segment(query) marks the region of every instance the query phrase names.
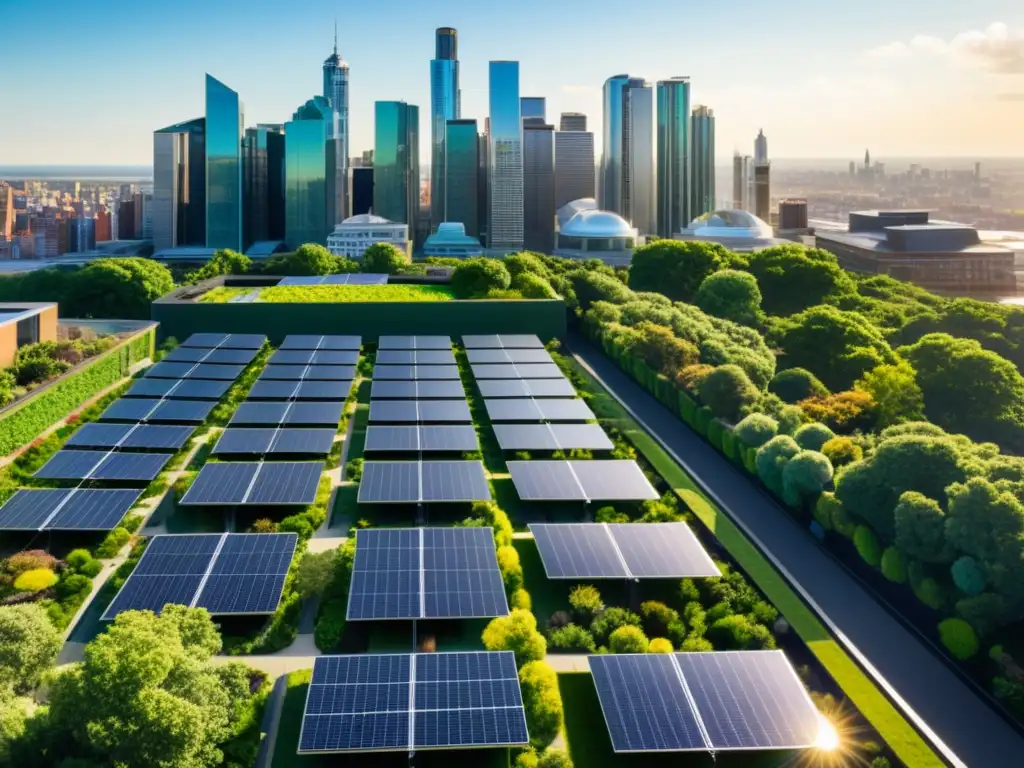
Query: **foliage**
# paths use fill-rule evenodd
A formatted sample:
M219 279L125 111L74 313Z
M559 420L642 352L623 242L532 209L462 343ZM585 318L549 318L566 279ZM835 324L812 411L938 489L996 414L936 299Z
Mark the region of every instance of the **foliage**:
M456 296L461 299L467 299L482 296L493 290L503 290L508 289L511 283L511 276L503 261L494 259L478 257L467 259L453 270L451 282L451 286Z
M732 263L735 258L726 248L716 243L660 239L635 249L630 265L629 278L629 287L636 291L649 291L662 293L674 301L691 301L706 278Z
M783 474L787 463L801 451L795 440L787 435L778 435L759 447L756 457L756 463L758 476L767 487L781 497L784 491L783 482Z
M267 303L298 303L425 302L448 301L455 297L449 286L393 283L385 285L330 285L308 286L277 286L265 288L260 291L259 301Z
M106 258L92 261L68 276L69 285L66 295L60 299L62 316L91 318L150 319L150 303L174 289L174 282L170 272L163 264L147 258Z
M631 300L634 294L629 288L616 278L599 272L589 271L579 271L568 275L581 310L587 310L596 302L606 301L613 303L622 304Z
M668 639L661 637L655 637L650 640L648 647L648 653L673 653L674 649L672 643Z
M548 639L550 647L561 651L577 653L594 653L596 649L594 638L587 629L571 622L563 626L549 630Z
M800 407L808 418L825 424L838 433L848 433L858 430L871 430L875 424L877 405L869 393L858 390L851 390L833 394L826 397L812 397L800 402Z
M27 692L37 685L43 673L54 665L63 642L59 632L49 620L45 609L36 602L16 605L0 606L0 689L9 688L17 692Z
M821 451L829 460L835 469L862 460L863 456L863 450L858 444L848 437L836 436L826 441L821 447Z
M523 298L532 299L558 299L559 295L547 280L538 275L530 273L524 273L512 278L512 289L519 291Z
M362 271L372 273L395 274L409 262L408 257L404 252L391 243L378 242L371 245L365 250L362 256Z
M102 558L110 558L115 557L130 539L131 535L128 530L118 525L110 531L105 537L96 550L96 556Z
M14 589L19 591L30 592L38 592L46 589L57 583L58 579L57 575L51 571L44 568L38 568L30 570L24 572L14 580Z
M773 315L790 315L812 306L855 292L852 278L841 269L835 256L825 250L787 244L763 249L750 255L747 269L756 278L762 294L764 310Z
M960 660L967 660L976 655L979 649L979 644L977 636L970 624L962 619L951 617L940 622L938 628L940 639L943 645L956 658Z
M523 586L524 576L518 552L512 545L505 545L497 547L496 555L504 586L507 594L511 594Z
M542 661L536 660L523 664L518 672L531 746L538 749L546 748L558 735L561 729L563 720L563 710L557 675L549 665Z
M775 417L778 423L778 430L779 434L792 436L801 424L805 423L808 417L800 405L787 405L782 407Z
M882 573L885 578L890 581L898 584L902 584L906 582L908 578L908 570L905 558L900 550L896 547L888 547L883 551L880 563Z
M486 650L510 650L514 652L517 666L522 667L526 662L544 659L546 651L546 641L542 634L538 631L535 616L527 610L515 609L507 616L494 618L485 628L482 635L482 641Z
M834 437L834 433L825 425L816 422L812 422L800 426L795 432L793 436L797 443L802 449L810 451L821 451L824 444Z
M734 429L735 436L745 445L749 447L757 448L775 437L778 432L778 423L769 416L758 413L751 413L739 422Z
M528 592L525 589L521 588L513 591L509 599L510 608L517 609L523 609L528 611L532 609L532 601Z
M815 497L822 492L831 480L833 473L832 465L824 454L811 450L803 450L787 462L783 471L783 495L786 502L794 506L799 504L808 497Z
M661 602L655 601L646 601L641 604L640 609L644 628L649 635L656 636L664 635L668 632L668 628L672 623L680 620L679 613Z
M222 275L239 275L248 273L252 267L252 260L247 256L230 249L220 249L215 252L208 262L198 269L186 275L186 281L190 283L198 283L211 278Z
M11 554L3 563L3 569L9 576L14 578L26 571L37 569L55 570L58 562L56 558L43 550L27 550Z
M744 325L754 326L759 322L761 313L761 293L755 278L747 272L725 269L710 275L703 280L693 302L706 313Z
M338 548L332 579L324 591L324 595L320 602L317 620L314 630L314 642L320 651L332 651L337 648L345 628L345 618L348 594L355 557L355 537L351 537Z
M873 567L879 565L881 558L881 547L878 538L869 526L861 525L856 528L853 539L855 547L863 560L869 565Z
M608 638L608 648L613 653L646 653L649 646L648 638L640 628L632 625L623 625L611 632Z
M591 623L590 630L596 642L600 645L606 645L610 635L618 628L629 625L640 628L642 623L639 616L624 608L614 606L606 609L595 617Z
M741 410L757 401L759 392L742 368L733 364L719 365L701 381L699 393L701 401L712 409L716 416L733 421L737 420Z
M547 748L540 757L538 764L538 768L573 768L573 762L567 753L563 750Z
M532 252L524 251L504 258L504 264L513 279L524 274L532 274L549 281L552 275L550 271L544 263L541 256Z
M970 597L980 594L985 588L987 581L987 574L981 565L972 556L964 555L956 560L951 567L951 575L955 586Z
M916 372L909 364L902 360L894 364L880 366L868 372L855 383L855 388L867 392L876 403L876 413L878 426L882 428L902 422L919 420L923 418L924 404L922 392L916 381Z
M296 591L302 599L307 599L322 595L334 577L338 556L338 550L327 550L320 552L312 552L306 551L299 562L294 585Z
M768 628L752 620L747 616L742 614L730 614L718 619L709 626L705 636L717 650L746 650L771 649L775 647L774 639Z
M572 588L569 595L569 601L574 617L582 624L589 625L597 615L604 610L604 604L597 588L591 585L579 585Z
M714 366L700 363L690 365L686 365L676 372L674 376L674 381L677 386L692 394L697 394L701 383L715 368Z
M342 268L341 260L329 252L326 247L318 244L308 243L299 246L294 252L273 257L264 268L265 272L295 276L327 275L350 270Z
M633 350L649 367L656 371L670 375L694 365L699 359L699 353L696 347L688 341L675 337L671 328L645 321L633 327L633 331L638 334Z
M827 387L811 372L803 368L795 367L778 372L768 385L768 391L778 395L785 403L796 403L810 397L824 397L830 394Z
M1007 613L1005 600L1001 596L991 593L983 593L978 595L963 598L956 602L956 615L968 622L975 630L980 637L986 636L1007 622Z

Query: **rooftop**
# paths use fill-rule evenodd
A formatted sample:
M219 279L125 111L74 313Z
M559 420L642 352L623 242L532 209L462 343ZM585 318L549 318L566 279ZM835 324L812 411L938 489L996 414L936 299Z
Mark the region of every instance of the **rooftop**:
M14 323L40 313L46 309L57 308L57 304L44 302L36 303L11 302L9 303L0 303L0 326Z

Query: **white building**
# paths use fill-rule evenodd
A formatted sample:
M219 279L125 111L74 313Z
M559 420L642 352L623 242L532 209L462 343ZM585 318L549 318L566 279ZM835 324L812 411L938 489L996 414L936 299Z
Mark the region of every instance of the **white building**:
M409 237L409 228L407 224L393 222L371 213L352 216L337 224L333 232L327 237L327 248L332 254L352 259L361 259L364 252L373 244L383 242L393 244L411 258L411 245Z
M623 218L614 212L599 210L594 199L583 199L568 203L557 212L558 227L554 256L583 260L596 258L612 266L629 266L635 248L644 244L645 239L639 231Z

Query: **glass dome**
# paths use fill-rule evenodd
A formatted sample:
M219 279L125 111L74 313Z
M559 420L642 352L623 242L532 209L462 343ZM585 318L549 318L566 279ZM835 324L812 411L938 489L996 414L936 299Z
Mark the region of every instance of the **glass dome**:
M634 237L636 232L627 221L613 212L596 210L580 210L559 230L561 235L572 237L603 238Z
M706 213L694 220L689 227L694 236L702 238L727 238L731 237L752 238L773 238L773 230L765 221L746 211L738 210L722 209Z

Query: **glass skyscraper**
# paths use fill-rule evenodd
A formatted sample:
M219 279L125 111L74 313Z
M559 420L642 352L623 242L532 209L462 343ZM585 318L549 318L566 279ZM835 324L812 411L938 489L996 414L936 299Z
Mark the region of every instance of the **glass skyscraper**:
M152 211L154 251L186 245L206 245L206 155L205 146L206 118L198 118L154 131L154 183Z
M524 249L549 254L554 251L555 207L555 126L528 122L531 119L524 119L523 152Z
M615 75L605 82L603 94L603 108L604 120L599 193L599 208L615 212L629 221L643 233L653 232L655 213L654 170L654 111L651 85L644 80L626 75Z
M323 65L323 95L337 115L336 122L331 123L337 135L330 137L338 139L339 145L337 155L339 167L338 171L346 180L348 175L350 134L349 123L349 86L350 72L349 65L338 55L337 36L336 27L333 54L327 58ZM341 218L348 216L347 182L341 190Z
M691 221L705 213L715 210L716 206L715 151L715 120L713 110L705 106L699 105L694 108L691 121L692 145Z
M253 128L247 128L243 139L244 245L247 250L254 242L284 240L285 202L284 186L285 182L285 139L282 125L261 124Z
M431 62L431 166L430 171L431 229L436 230L439 224L448 220L445 210L446 192L446 177L445 148L447 121L460 119L460 102L458 45L457 30L447 27L437 28L435 35L435 57Z
M504 251L522 250L524 234L522 125L520 107L519 80L519 61L491 61L489 67L489 205L488 248Z
M546 124L546 97L521 97L520 101L521 115L524 125L541 125Z
M419 209L419 114L417 106L398 101L377 101L375 105L374 190L373 213L394 222L407 224L411 233L415 231Z
M227 248L239 251L243 250L243 208L241 151L243 130L243 110L238 94L208 73L206 79L206 247L216 249Z
M335 133L336 113L327 99L317 96L307 102L295 112L291 121L285 124L285 239L289 247L294 248L306 243L325 244L328 236L342 217L342 189L347 180L339 172L338 154L341 150L341 142Z
M657 232L660 237L671 237L690 224L693 218L691 214L690 165L690 81L688 77L677 77L657 83L658 104L657 121L657 197L658 203Z
M479 145L476 120L449 120L446 124L445 153L445 175L446 181L444 206L446 222L463 223L467 235L478 238L480 234L478 201Z

